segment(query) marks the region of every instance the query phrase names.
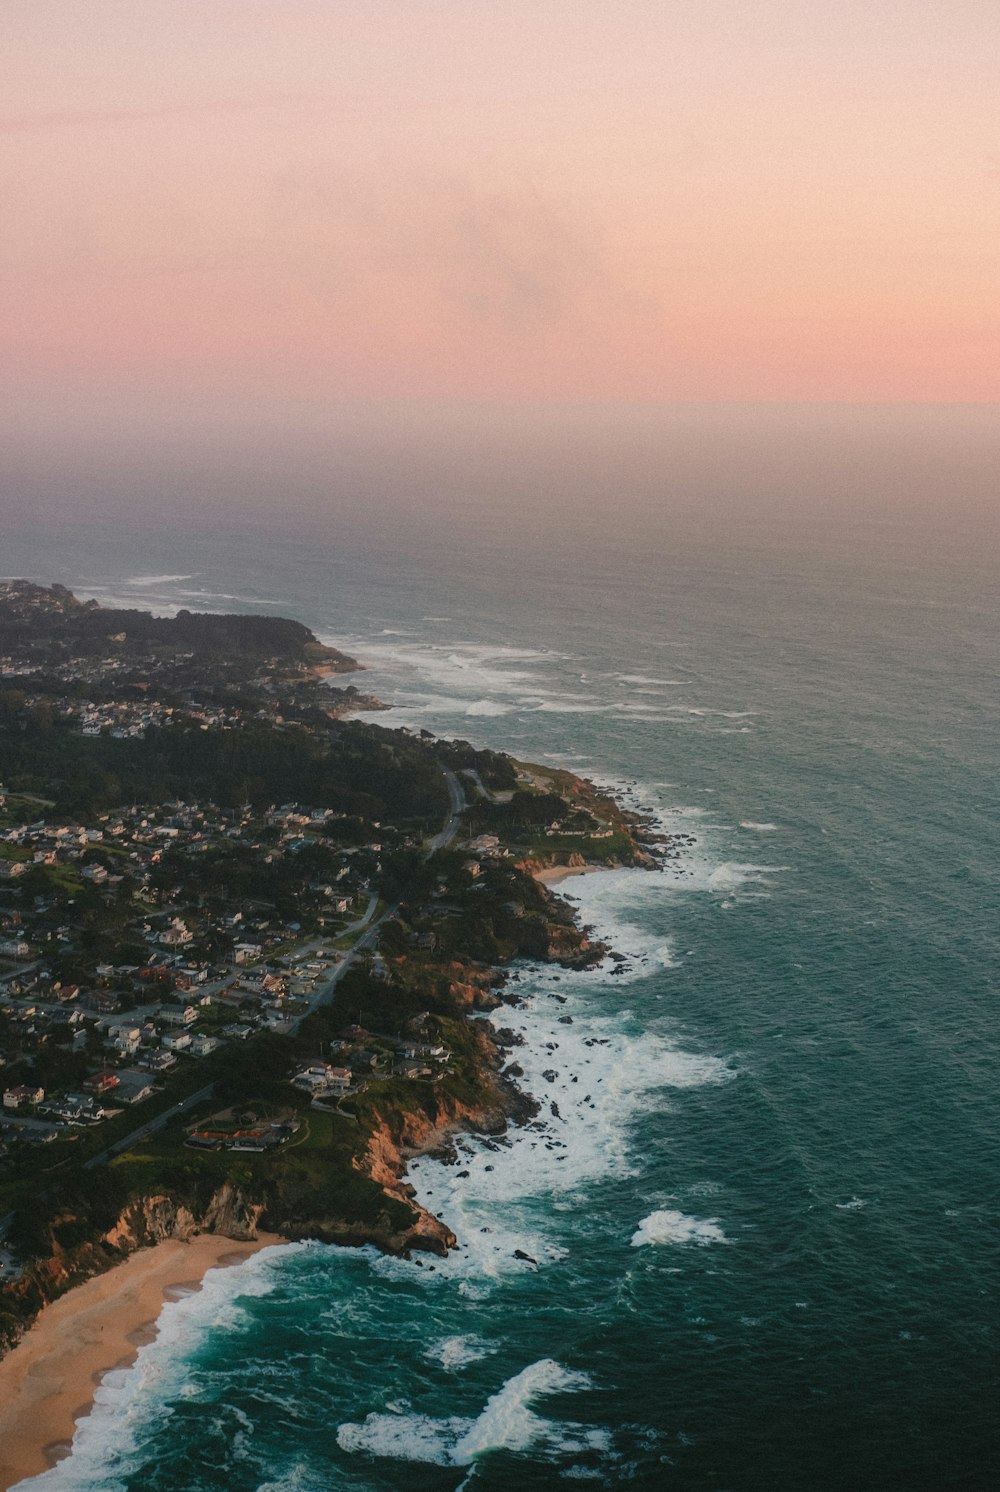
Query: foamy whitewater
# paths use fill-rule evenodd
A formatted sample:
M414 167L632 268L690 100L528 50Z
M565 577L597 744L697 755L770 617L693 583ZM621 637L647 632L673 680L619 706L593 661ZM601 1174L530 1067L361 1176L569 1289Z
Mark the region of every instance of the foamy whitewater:
M540 1107L534 1121L500 1138L459 1136L454 1164L420 1157L409 1175L425 1205L450 1223L460 1245L447 1259L398 1260L310 1243L267 1250L163 1308L159 1333L129 1369L108 1374L66 1460L27 1486L34 1492L502 1492L585 1484L675 1492L989 1488L998 1464L995 1155L1000 1128L995 973L998 966L996 605L978 545L944 563L860 544L852 529L824 549L781 528L738 548L720 534L707 549L671 529L640 545L610 529L560 529L560 545L526 545L522 528L434 526L389 555L382 537L269 535L265 553L254 538L113 533L61 545L47 532L6 539L4 570L63 582L108 604L292 614L369 665L357 681L395 707L378 725L432 730L596 777L672 835L676 853L659 872L616 870L567 880L558 889L619 956L584 974L524 964L511 972L512 1003L495 1017L522 1039L509 1055Z

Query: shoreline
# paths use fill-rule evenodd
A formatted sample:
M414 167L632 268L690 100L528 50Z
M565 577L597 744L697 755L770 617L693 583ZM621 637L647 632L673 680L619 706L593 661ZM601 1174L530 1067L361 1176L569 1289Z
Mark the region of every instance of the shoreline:
M208 1270L237 1265L265 1247L287 1241L266 1233L248 1242L205 1233L185 1242L173 1238L137 1251L118 1265L75 1286L44 1308L17 1346L0 1361L0 1492L5 1492L23 1480L43 1473L68 1453L79 1420L89 1414L104 1373L133 1364L141 1347L156 1337L161 1310L174 1291L198 1290Z
M597 863L588 863L583 865L575 866L558 865L532 872L534 879L547 886L557 885L570 878L611 870L619 867Z

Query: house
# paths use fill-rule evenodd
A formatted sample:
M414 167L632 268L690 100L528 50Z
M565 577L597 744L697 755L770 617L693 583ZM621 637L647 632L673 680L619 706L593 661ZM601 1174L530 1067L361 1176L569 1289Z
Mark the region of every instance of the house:
M172 1052L164 1050L151 1052L139 1059L139 1065L152 1073L163 1073L177 1064L177 1056Z
M45 1098L45 1089L26 1085L20 1085L4 1091L2 1100L4 1109L15 1110L25 1107L40 1104Z
M260 944L240 943L235 946L233 955L234 961L237 965L242 965L260 957L263 950Z
M159 934L158 940L161 945L168 947L183 947L193 942L194 936L182 919L175 917L164 931Z
M137 1104L152 1096L154 1092L153 1084L137 1072L128 1072L123 1074L120 1087L116 1094L117 1099L129 1105Z
M0 956L12 958L26 958L30 951L28 942L18 939L5 939L0 941Z
M347 1068L335 1067L328 1063L320 1061L315 1061L295 1074L292 1080L294 1085L315 1095L320 1095L330 1091L344 1092L351 1086L352 1074Z
M425 1061L418 1059L404 1060L396 1063L393 1070L396 1075L410 1079L420 1079L432 1077L432 1069Z
M119 995L110 991L94 990L81 997L81 1003L96 1014L105 1015L115 1014L121 1009L122 1001Z
M206 970L193 967L186 967L175 971L173 976L175 987L182 992L189 992L197 985L206 981L207 975Z
M193 1025L199 1016L195 1007L188 1005L182 1009L175 1007L160 1007L159 1018L167 1024L187 1027Z
M109 1025L107 1041L119 1051L127 1055L133 1055L138 1052L141 1042L141 1028L136 1025Z
M105 866L98 863L85 865L80 872L83 879L95 885L107 883L108 877L108 872Z
M84 1089L99 1096L105 1094L118 1087L120 1080L115 1072L108 1070L103 1070L90 1076L83 1084Z
M27 862L18 860L0 860L0 879L13 879L27 873L29 866Z
M218 1038L204 1033L192 1035L190 1047L191 1054L198 1057L206 1056L217 1050L221 1044Z
M223 1033L233 1039L244 1041L250 1038L253 1033L253 1027L243 1024L234 1024L223 1028Z
M182 1031L164 1033L161 1038L161 1046L168 1052L175 1052L188 1050L192 1045L192 1035L183 1029Z
M80 1120L90 1120L95 1121L107 1117L105 1110L97 1099L87 1093L66 1093L66 1096L58 1103L72 1112L62 1116ZM49 1105L50 1112L57 1112L57 1104Z

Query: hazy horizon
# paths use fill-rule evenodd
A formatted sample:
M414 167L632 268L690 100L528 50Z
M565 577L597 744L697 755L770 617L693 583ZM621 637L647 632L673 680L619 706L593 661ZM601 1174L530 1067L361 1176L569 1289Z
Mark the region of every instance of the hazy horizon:
M1000 411L996 406L749 405L625 406L436 404L424 401L301 407L269 419L259 410L195 413L135 399L94 405L89 420L68 417L65 406L35 411L34 419L0 419L5 453L0 480L0 518L6 529L126 522L138 530L181 523L197 532L213 525L356 531L384 528L387 542L401 541L432 519L516 526L528 516L536 532L545 534L567 520L598 528L611 513L624 530L690 524L853 521L906 527L906 520L942 530L994 527L998 511L995 473L1000 469Z

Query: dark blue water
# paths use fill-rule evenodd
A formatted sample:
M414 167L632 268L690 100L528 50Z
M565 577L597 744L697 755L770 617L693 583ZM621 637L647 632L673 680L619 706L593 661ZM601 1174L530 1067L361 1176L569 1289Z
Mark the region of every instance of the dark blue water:
M8 533L0 568L138 605L271 610L299 617L370 664L365 685L397 705L396 719L612 780L695 839L675 876L620 872L568 882L564 888L631 959L626 975L525 972L526 1083L561 1112L499 1154L469 1144L468 1180L425 1160L412 1179L457 1231L464 1248L436 1270L313 1245L266 1252L164 1311L161 1334L130 1372L110 1375L71 1458L32 1486L57 1489L423 1489L594 1486L691 1489L990 1488L1000 1484L997 995L999 940L996 531L832 518L673 523L653 514L542 519L482 512L264 531Z

